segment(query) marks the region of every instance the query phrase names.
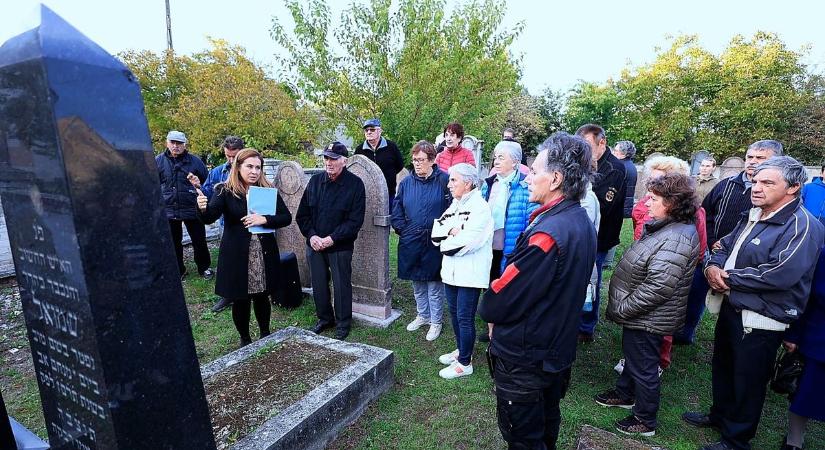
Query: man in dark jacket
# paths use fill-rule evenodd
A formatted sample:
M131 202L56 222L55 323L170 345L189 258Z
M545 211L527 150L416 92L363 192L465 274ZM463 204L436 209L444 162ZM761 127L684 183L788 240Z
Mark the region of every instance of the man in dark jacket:
M594 177L592 189L599 201L601 218L598 234L596 265L598 276L596 294L593 300L592 310L583 312L579 329L579 342L591 342L599 318L600 290L604 262L610 249L619 244L619 239L624 217L624 206L626 191L626 174L624 164L615 157L607 148L604 129L598 125L592 124L581 125L575 134L580 136L590 145L592 152L592 158L597 161L597 172Z
M805 168L793 158L783 156L769 159L756 168L752 179L751 200L754 206L730 234L724 237L706 263L705 274L721 305L715 331L712 365L712 387L713 401L709 414L690 412L683 414L684 421L696 426L720 428L722 440L703 448L712 450L750 449L749 441L755 436L778 347L789 324L797 320L805 308L810 291L813 273L825 235L822 224L801 206L800 191L808 176Z
M187 151L187 139L184 133L177 131L169 131L166 141L166 150L155 158L160 180L162 197L169 222L181 277L185 278L186 270L183 260L182 226L185 225L192 243L195 263L201 276L206 279L211 279L215 273L210 269L211 258L206 241L205 227L198 217L196 188L190 180L196 180L198 184L203 183L207 176L207 169L202 160Z
M365 140L362 145L356 147L354 154L359 154L365 156L377 164L385 177L390 201L395 198L396 188L396 179L397 175L403 168L404 163L403 158L396 144L392 141L382 137L382 131L380 119L374 118L368 120L363 123L363 128L365 136Z
M336 327L335 338L343 340L349 335L352 316L352 258L355 240L363 223L365 212L365 187L360 178L346 170L347 148L339 142L333 142L323 153L325 172L316 174L311 177L302 197L296 215L296 222L307 241L307 257L311 274L311 282L318 321L311 331L319 333L328 328ZM330 273L334 289L334 312L331 304L329 287Z
M771 157L783 155L783 145L776 140L761 140L753 143L747 149L745 160L745 169L737 175L719 181L703 200L702 205L706 212L707 248L712 249L717 242L729 234L739 222L743 213L752 207L751 198L752 178L758 165ZM705 299L709 286L700 265L695 272L689 296L684 328L673 337L675 344L691 344L705 307Z
M579 137L557 132L543 143L527 179L531 201L543 205L532 214L528 227L521 235L501 277L492 282L480 305L479 315L492 325L490 350L496 388L498 421L501 432L509 447L523 449L544 448L555 449L561 420L559 402L564 395L569 381L570 368L575 358L578 324L596 254L596 233L585 211L580 204L590 177L591 152L588 144Z

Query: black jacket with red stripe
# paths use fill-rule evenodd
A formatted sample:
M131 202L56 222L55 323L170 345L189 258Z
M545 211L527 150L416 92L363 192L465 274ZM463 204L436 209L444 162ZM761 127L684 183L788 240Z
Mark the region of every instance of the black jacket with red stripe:
M587 287L596 256L597 240L596 232L585 211L576 200L565 200L558 203L545 205L535 212L530 224L520 237L501 277L491 283L480 304L479 313L484 320L494 325L491 347L492 354L517 364L533 365L540 364L547 372L559 372L571 366L575 358L578 327Z

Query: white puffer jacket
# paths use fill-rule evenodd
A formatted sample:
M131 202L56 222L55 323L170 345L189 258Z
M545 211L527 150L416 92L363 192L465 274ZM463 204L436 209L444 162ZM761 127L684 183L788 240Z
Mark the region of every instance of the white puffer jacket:
M493 221L489 205L483 198L479 189L473 189L459 200L455 200L439 219L435 220L431 236L434 244L440 247L443 257L441 275L443 283L461 287L488 288L492 256ZM454 236L449 236L449 231L457 226L461 231Z

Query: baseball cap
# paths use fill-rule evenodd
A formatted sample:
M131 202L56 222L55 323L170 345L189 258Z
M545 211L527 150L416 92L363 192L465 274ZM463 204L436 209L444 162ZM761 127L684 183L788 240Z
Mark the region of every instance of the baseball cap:
M333 159L337 159L348 156L348 152L347 147L343 144L337 141L335 141L327 146L327 148L323 151L322 155Z
M381 123L379 119L375 118L371 118L371 119L366 120L363 124L362 128L373 127L381 127Z
M166 137L167 141L176 141L184 143L187 143L188 141L185 134L184 133L179 131L173 130L168 133Z

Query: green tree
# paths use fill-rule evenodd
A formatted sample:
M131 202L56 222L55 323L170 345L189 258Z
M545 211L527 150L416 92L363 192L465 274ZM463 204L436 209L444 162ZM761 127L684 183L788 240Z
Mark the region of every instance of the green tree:
M614 117L617 108L618 94L611 81L601 86L595 83L580 81L571 91L568 97L565 111L562 120L565 129L573 132L580 126L587 123L595 123L601 125L609 135L613 135Z
M547 119L544 113L547 106L544 96L532 96L525 89L518 95L513 96L508 100L505 123L505 127L509 127L514 129L517 139L522 145L524 151L530 153L547 137Z
M220 160L222 156L219 146L225 136L231 134L243 136L266 154L275 152L293 154L303 151L302 142L314 142L320 127L317 115L312 108L299 104L285 87L270 77L247 57L244 49L221 40L211 40L212 49L189 56L159 55L146 51L125 53L121 56L140 81L153 141L158 149L163 148L166 131L176 128L185 132L190 140L193 151L202 154L210 154Z
M324 0L311 0L304 6L296 1L286 0L286 4L295 27L290 33L277 17L273 19L272 35L275 42L286 50L287 56L281 60L281 67L290 68L285 73L298 93L319 107L330 127L344 123L347 134L357 140L362 137L361 120L379 116L388 136L395 140L404 153L419 139L432 139L449 121L460 121L468 133L492 143L496 140L505 121L508 101L520 92L518 63L507 50L521 29L521 25L504 31L499 30L506 9L504 0L480 0L458 5L448 16L445 12L445 0L401 0L395 7L390 0L371 0L365 3L355 3L342 13L341 24L332 33L330 9Z

